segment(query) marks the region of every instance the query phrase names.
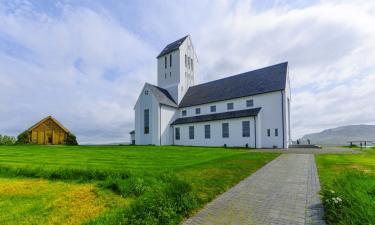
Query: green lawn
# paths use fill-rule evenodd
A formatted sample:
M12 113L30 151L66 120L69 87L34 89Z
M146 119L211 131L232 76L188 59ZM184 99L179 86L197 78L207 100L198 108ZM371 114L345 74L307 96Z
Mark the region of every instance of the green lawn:
M177 224L184 218L190 215L216 196L234 185L279 155L274 153L257 153L246 150L236 149L168 146L164 147L145 146L0 146L0 194L0 224L7 224L148 224Z
M375 224L375 149L363 150L364 154L342 155L316 155L316 159L322 188L323 202L325 209L325 219L328 224Z

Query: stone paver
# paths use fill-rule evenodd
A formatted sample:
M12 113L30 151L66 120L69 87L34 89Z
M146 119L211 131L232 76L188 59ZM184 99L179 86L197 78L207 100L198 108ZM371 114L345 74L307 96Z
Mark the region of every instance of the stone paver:
M194 216L184 222L185 225L200 224L208 225L213 224L217 225L224 224L237 224L241 225L250 224L286 224L290 225L297 224L325 224L322 219L323 213L323 209L318 194L320 187L314 157L312 154L283 154L250 176L228 191L221 195L209 204Z

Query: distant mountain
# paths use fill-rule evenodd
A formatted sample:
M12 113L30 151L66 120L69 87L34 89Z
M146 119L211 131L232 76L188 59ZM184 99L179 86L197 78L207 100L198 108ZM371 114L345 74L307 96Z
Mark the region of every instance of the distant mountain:
M306 142L308 138L312 144L333 145L348 145L348 141L355 141L366 140L375 141L375 125L351 125L347 126L343 126L335 128L324 130L318 133L314 133L305 135L299 140Z

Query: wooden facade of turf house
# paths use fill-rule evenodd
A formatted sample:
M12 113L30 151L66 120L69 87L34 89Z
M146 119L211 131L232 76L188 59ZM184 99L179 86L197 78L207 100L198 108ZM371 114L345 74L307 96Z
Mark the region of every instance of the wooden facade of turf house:
M37 123L31 127L27 130L29 139L29 143L38 144L42 144L46 145L49 144L54 145L61 144L65 144L69 134L69 130L67 129L59 122L51 116L48 116Z

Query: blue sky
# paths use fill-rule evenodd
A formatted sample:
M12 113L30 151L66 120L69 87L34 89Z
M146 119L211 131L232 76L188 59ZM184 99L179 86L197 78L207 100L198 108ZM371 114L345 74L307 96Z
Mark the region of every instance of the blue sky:
M289 61L292 90L292 134L295 139L305 134L336 126L352 124L375 124L375 18L375 1L332 0L328 1L293 1L277 0L255 1L205 1L74 1L22 0L10 1L0 0L0 134L16 135L47 115L53 115L77 135L80 143L99 143L122 142L129 140L128 132L133 129L133 107L144 82L156 83L156 56L165 45L187 34L191 35L199 60L197 84L285 61Z

